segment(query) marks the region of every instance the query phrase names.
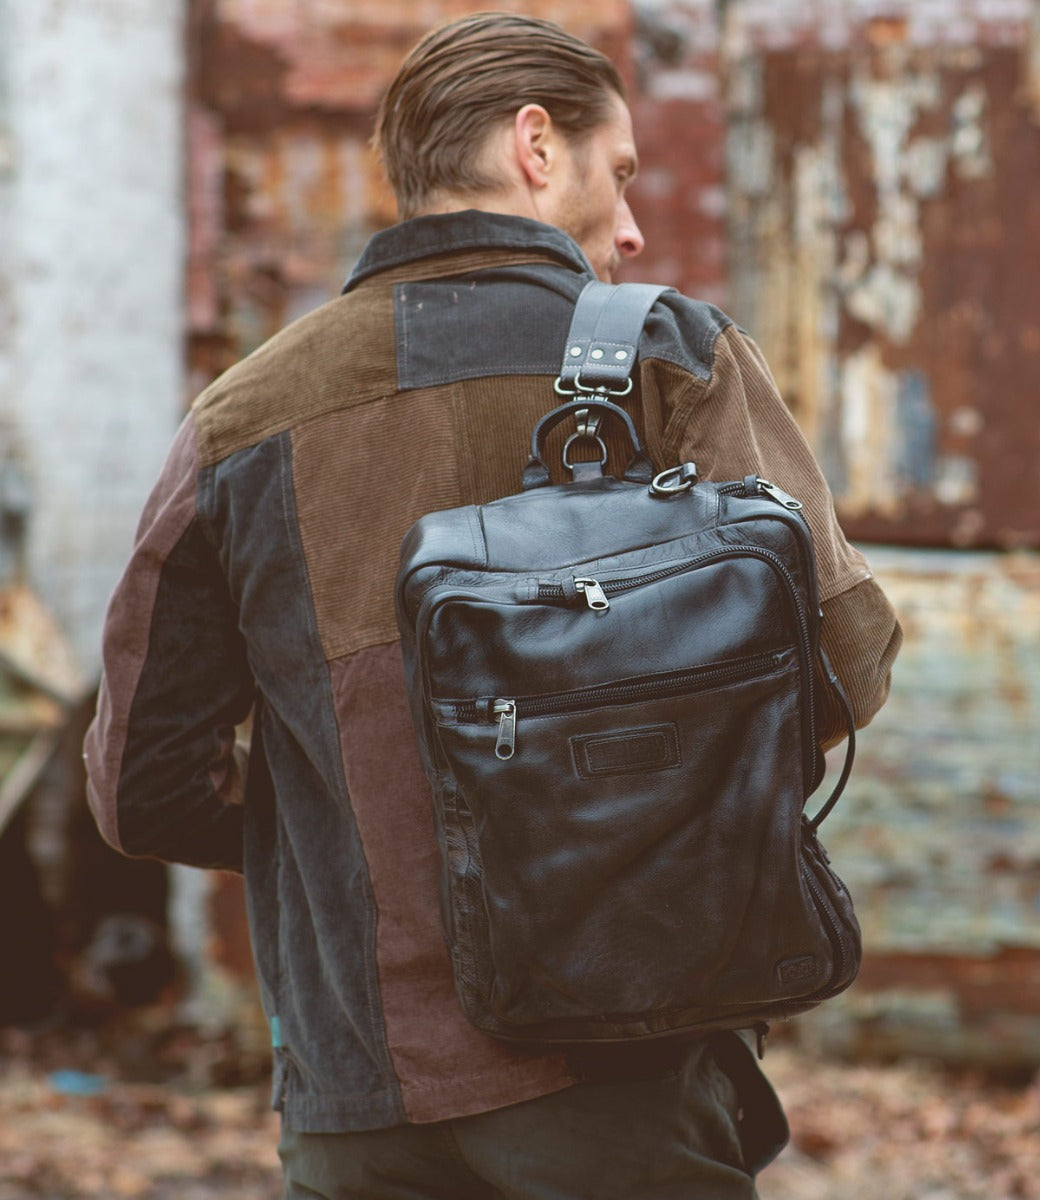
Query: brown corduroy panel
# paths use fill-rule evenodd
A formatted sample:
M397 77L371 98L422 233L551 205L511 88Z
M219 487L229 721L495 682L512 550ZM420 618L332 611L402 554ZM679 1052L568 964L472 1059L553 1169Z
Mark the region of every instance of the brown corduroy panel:
M824 614L821 630L822 644L849 697L857 727L865 726L888 698L892 667L902 643L903 633L890 602L873 580L867 580L825 602L822 606ZM845 722L836 704L827 700L827 710L821 717L821 738L827 745L844 734ZM830 689L823 689L826 697Z
M293 429L293 473L299 529L310 580L319 635L328 660L365 647L395 641L398 635L393 606L393 591L401 540L414 519L429 511L463 503L459 479L452 385L385 396L362 405L323 414ZM387 434L400 429L392 459L386 452Z
M457 386L456 405L458 428L459 468L467 503L484 503L520 490L523 468L530 454L532 433L539 419L568 398L556 394L551 376L521 375L464 381ZM607 417L601 431L608 453L607 473L621 474L631 456L631 445L619 421ZM562 465L563 442L576 430L572 419L548 434L544 456L554 482L562 483L569 477ZM593 457L598 453L590 443L572 447L574 459ZM631 411L638 429L643 420L635 407Z
M751 473L767 478L802 501L814 539L822 599L829 599L871 577L863 556L846 542L837 521L830 492L806 441L782 399L760 353L747 336L734 326L723 332L717 340L711 382L703 392L692 390L680 400L672 424L686 430L680 445L681 458L695 461L702 477L717 481L740 479Z
M195 402L200 467L204 467L306 420L337 409L362 404L389 391L396 379L396 351L394 339L393 290L390 286L372 287L329 302L286 328L211 384Z
M530 453L532 432L539 418L572 398L555 393L551 376L520 375L467 381L457 385L460 473L468 503L483 503L520 490L522 471ZM666 363L645 364L639 388L616 402L629 413L658 470L677 463L663 436L673 392L685 389L688 374ZM620 421L606 415L599 431L607 450L606 474L622 475L632 456L632 445ZM555 483L565 482L570 477L561 464L565 440L576 430L571 419L547 435L544 457ZM576 443L568 453L572 461L595 457L598 452L592 443Z
M640 405L642 412L642 434L655 467L660 471L682 462L681 449L686 433L685 427L678 424L675 417L677 411L687 415L691 410L692 398L703 393L708 381L697 378L681 367L663 360L646 359L640 363L639 382Z
M528 374L462 381L456 386L455 409L458 433L457 449L463 492L468 503L483 503L520 490L522 470L527 460L532 426L561 399L553 391L551 377Z
M397 644L367 650L329 664L348 788L363 845L377 911L376 950L387 1042L410 1121L445 1120L524 1100L568 1086L574 1080L561 1056L532 1054L482 1035L467 1021L458 1002L439 916L439 862L429 790L421 768L410 717L400 649ZM431 1014L437 1037L430 1038Z
M484 503L519 490L533 428L539 417L564 400L554 392L551 377L523 375L467 380L437 388L403 392L310 419L293 430L294 480L299 527L312 588L319 634L328 659L397 639L392 593L400 542L409 525L423 513L459 504ZM621 472L632 451L620 424L610 420L604 427L609 470ZM557 482L566 476L560 464L563 440L573 429L572 425L551 435L545 455ZM397 458L388 461L384 448L391 429L415 434L399 438ZM644 418L636 405L632 414L641 433ZM655 403L654 429L663 424Z

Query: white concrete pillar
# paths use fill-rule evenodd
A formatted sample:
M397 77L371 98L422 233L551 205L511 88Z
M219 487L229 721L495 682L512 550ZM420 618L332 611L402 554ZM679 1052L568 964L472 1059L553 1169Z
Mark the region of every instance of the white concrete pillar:
M128 553L137 517L185 406L182 279L186 240L182 170L184 43L184 0L0 0L0 442L0 450L17 456L28 485L27 581L56 616L88 676L97 670L99 635L105 604Z

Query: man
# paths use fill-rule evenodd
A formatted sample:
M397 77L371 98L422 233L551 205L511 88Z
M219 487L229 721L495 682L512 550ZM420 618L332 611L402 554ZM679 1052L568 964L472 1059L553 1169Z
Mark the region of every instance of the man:
M428 795L408 715L391 593L401 535L422 512L515 492L532 425L549 407L573 302L593 274L605 279L644 243L625 196L638 165L623 83L608 60L553 25L515 15L482 13L432 32L406 58L380 109L377 136L403 221L370 241L340 298L298 321L214 383L189 413L143 517L130 565L113 598L105 634L105 685L87 746L93 810L107 838L128 853L244 872L260 991L271 1026L287 1197L752 1197L754 1173L783 1145L785 1125L772 1093L740 1038L721 1056L703 1041L571 1053L523 1051L481 1035L462 1017L439 924L437 855ZM669 292L648 319L632 409L657 464L693 459L713 478L766 475L804 499L819 553L827 646L862 725L883 702L900 633L891 609L837 526L827 489L754 344L719 311ZM246 774L234 754L234 728L253 710L252 742ZM839 715L823 718L825 741L841 736Z

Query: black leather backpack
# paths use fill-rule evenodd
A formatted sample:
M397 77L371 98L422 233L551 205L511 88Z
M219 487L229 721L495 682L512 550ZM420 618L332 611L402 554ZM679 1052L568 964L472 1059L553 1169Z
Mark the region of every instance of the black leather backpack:
M396 600L416 730L433 793L443 867L443 916L462 1007L475 1026L494 1036L540 1042L622 1040L750 1026L810 1008L851 984L860 962L860 934L849 895L829 865L816 831L845 784L853 756L853 724L844 770L832 795L811 820L804 807L824 774L816 729L820 609L811 536L797 501L759 477L724 483L701 482L689 462L655 475L629 415L610 399L626 391L644 318L662 288L592 283L579 299L557 390L575 395L537 424L521 492L492 503L431 513L414 524L403 544ZM543 455L548 430L578 415L577 438L598 440L599 420L621 420L635 452L622 479L603 477L598 463L576 465L572 482L553 487Z

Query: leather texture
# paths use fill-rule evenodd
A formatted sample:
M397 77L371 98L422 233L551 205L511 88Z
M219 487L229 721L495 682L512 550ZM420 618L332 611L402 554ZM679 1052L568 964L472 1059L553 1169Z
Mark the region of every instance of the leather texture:
M831 868L804 808L824 772L815 729L819 609L811 535L801 515L761 481L701 482L663 495L640 483L606 477L532 489L488 504L431 513L414 524L403 544L395 599L415 724L432 791L443 866L443 917L462 1007L475 1026L494 1036L539 1042L620 1040L745 1027L805 1010L850 985L859 967L861 936L848 892Z
M660 294L669 289L663 286L647 284L607 284L594 280L587 284L576 305L560 373L560 383L564 391L579 388L586 391L625 384L629 378L637 352L639 336L647 315Z

